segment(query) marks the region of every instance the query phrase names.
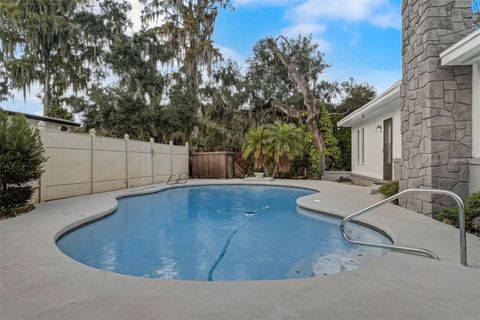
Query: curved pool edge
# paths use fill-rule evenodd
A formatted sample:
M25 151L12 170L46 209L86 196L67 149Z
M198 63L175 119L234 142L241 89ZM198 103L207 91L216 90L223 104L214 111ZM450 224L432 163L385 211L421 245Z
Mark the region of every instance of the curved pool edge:
M359 210L355 210L350 212L341 211L326 207L314 201L319 200L313 197L316 195L308 195L301 197L297 198L297 205L301 208L308 211L312 212L316 214L321 214L329 216L337 219L342 220L348 216L358 211ZM357 219L351 220L350 223L357 224L369 228L382 234L391 240L394 245L397 241L397 238L394 232L387 226L376 221L372 221L368 216ZM339 233L341 232L339 228Z
M379 227L372 225L372 224L357 220L353 220L349 222L372 230L376 232L381 234L387 238L394 244L394 240L393 235L390 234ZM340 221L344 219L344 216L326 212L322 211L320 211L317 209L309 209L311 208L301 206L297 204L299 208L303 209L303 210L308 212L308 216L323 215ZM339 233L341 232L339 229Z
M232 182L228 181L209 182L197 181L194 183L187 182L186 184L176 185L164 185L153 187L147 187L143 186L137 188L143 188L136 190L128 190L124 193L112 196L115 202L114 206L108 209L76 221L63 227L55 234L53 239L55 244L64 237L76 230L101 220L115 214L118 208L118 200L124 198L152 194L175 188L197 187L219 185L251 185L260 186L283 187L294 188L306 190L315 191L315 194L300 197L296 199L297 206L312 213L327 216L341 220L346 216L335 211L331 212L324 210L313 208L302 201L314 196L320 194L320 190L316 188L292 185L287 183L277 183L277 181L267 182L243 181ZM385 236L395 245L395 238L392 232L384 227L358 220L355 220L350 222L373 230Z
M275 188L287 188L311 191L315 193L296 198L296 204L298 208L309 212L308 216L314 219L318 216L325 216L339 221L344 217L340 214L327 212L323 210L314 209L304 205L299 205L299 200L310 197L318 196L321 191L319 187L300 186L287 181L278 180L270 182L245 181L243 180L237 181L221 180L213 181L196 181L184 184L172 185L144 186L139 186L137 190L126 189L113 191L121 194L112 194L112 198L114 205L110 208L83 218L69 224L61 228L54 236L54 244L56 249L63 255L75 262L85 266L91 269L112 273L112 271L97 268L81 262L73 258L61 250L57 244L64 237L77 230L99 221L117 213L119 202L120 199L153 194L173 189L192 188L206 186L263 186ZM393 235L372 224L356 220L355 219L352 223L369 229L385 237L394 244ZM302 278L288 278L268 279L254 280L248 279L239 281L241 282L258 282L281 281L301 281L306 279L319 278L317 277L306 277ZM204 282L204 281L188 279L164 279L150 278L146 277L145 279L158 281ZM387 254L391 251L387 249L384 253L373 258L364 265L358 268L362 268ZM114 272L113 273L128 277L139 278L139 276ZM327 276L333 276L344 273L354 271L354 269L330 274ZM238 280L217 280L214 282L239 282ZM306 214L300 212L297 214Z

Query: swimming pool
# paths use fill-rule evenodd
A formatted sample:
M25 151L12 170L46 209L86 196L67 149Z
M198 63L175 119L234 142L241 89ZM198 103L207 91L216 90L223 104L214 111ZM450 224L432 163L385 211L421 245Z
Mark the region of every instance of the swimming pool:
M255 185L204 185L200 186L188 186L166 189L159 192L119 199L118 208L115 213L100 220L67 233L60 237L57 244L61 251L75 260L92 267L129 275L152 278L216 281L227 280L269 280L321 276L355 269L385 252L381 249L354 245L345 241L339 231L339 219L302 210L296 206L296 198L316 193L315 191L299 188ZM371 242L392 243L382 234L364 226L349 223L347 230L353 238Z

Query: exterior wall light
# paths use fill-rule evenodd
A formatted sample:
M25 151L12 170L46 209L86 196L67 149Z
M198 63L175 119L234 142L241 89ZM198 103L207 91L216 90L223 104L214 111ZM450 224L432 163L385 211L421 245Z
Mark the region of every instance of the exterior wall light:
M376 130L378 131L382 131L382 126L381 125L377 125Z

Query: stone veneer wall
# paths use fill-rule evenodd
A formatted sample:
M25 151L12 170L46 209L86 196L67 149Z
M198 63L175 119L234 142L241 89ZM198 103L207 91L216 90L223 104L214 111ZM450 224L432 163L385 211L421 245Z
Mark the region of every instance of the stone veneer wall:
M471 66L444 67L440 65L439 53L472 32L472 17L471 0L402 0L402 83L401 87L402 107L401 117L402 147L402 158L399 162L401 190L408 188L417 188L421 186L451 190L464 197L468 192L468 160L471 156L471 114L472 97ZM424 214L436 214L443 206L451 204L450 198L428 195L406 197L400 200L400 205Z

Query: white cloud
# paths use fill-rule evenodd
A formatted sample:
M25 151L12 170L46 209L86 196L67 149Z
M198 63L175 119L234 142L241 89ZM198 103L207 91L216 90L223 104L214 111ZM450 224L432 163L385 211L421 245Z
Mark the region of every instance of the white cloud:
M372 19L371 23L374 25L385 28L392 28L397 29L401 28L401 22L399 13L392 12L388 12L386 13L377 15L372 17Z
M235 6L266 6L279 5L283 5L294 2L298 2L298 0L235 0L234 3Z
M283 29L282 33L290 37L294 37L300 34L307 35L312 34L313 38L320 46L321 51L326 52L330 51L332 45L322 36L325 32L328 20L339 20L356 23L363 22L382 28L401 28L401 22L399 8L395 7L387 0L305 0L294 6L286 12L285 18L291 22L289 26ZM358 41L359 35L352 32L352 38L349 42L354 46Z
M300 24L293 25L283 29L281 33L289 37L294 37L300 34L304 35L325 33L326 27L326 26L321 24L311 23L298 23Z
M322 24L318 23L299 23L290 26L283 29L281 33L288 37L294 38L298 36L298 35L302 35L307 36L312 35L313 39L319 46L320 51L325 52L323 53L330 51L331 47L331 44L321 36L326 30L326 26Z
M231 59L235 61L240 64L243 64L245 60L245 57L244 57L238 52L234 49L220 45L220 44L215 43L215 47L217 47L220 51L223 57L227 59Z
M330 52L332 47L331 43L326 40L322 38L320 38L314 37L313 40L315 42L319 45L319 48L318 48L320 52L325 53Z
M400 9L393 5L387 0L308 0L295 7L287 13L286 17L296 23L303 23L314 22L323 19L330 19L345 20L351 22L366 22L379 27L388 28L401 28Z
M323 75L323 79L330 81L343 81L347 80L352 76L357 83L366 82L376 88L378 95L390 87L401 78L401 72L392 70L383 70L365 69L361 68L354 70L346 68L341 68L334 65L326 71Z

